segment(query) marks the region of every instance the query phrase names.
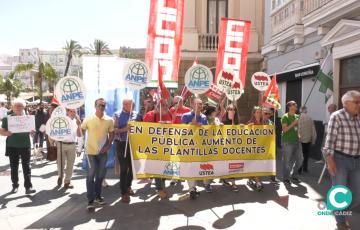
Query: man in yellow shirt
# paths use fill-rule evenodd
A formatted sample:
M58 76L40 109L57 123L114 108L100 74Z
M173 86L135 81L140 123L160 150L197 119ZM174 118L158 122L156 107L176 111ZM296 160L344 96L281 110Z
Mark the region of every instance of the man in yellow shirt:
M90 212L95 210L94 202L102 205L106 204L101 194L102 186L102 182L106 174L106 170L107 154L112 145L113 140L114 136L114 122L112 118L108 116L104 113L106 105L104 98L100 98L95 101L95 107L96 111L95 114L89 117L84 120L81 126L83 133L87 132L87 138L85 146L85 153L87 154L89 166L88 167L86 183L87 188L87 192L88 204L87 208Z

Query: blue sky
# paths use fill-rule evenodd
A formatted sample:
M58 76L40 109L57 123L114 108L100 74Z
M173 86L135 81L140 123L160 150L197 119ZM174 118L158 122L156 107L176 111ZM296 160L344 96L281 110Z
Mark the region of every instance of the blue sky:
M0 0L0 54L18 55L19 48L30 48L37 47L43 50L60 50L64 47L66 40L72 39L77 41L83 46L87 47L96 39L101 39L108 43L111 49L117 49L121 46L128 46L136 48L145 48L146 45L150 0Z

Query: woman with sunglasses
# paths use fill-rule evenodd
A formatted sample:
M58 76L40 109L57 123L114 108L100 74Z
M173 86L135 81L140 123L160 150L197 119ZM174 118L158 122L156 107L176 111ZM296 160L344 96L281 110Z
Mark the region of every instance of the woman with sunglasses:
M224 116L222 122L225 125L239 125L239 117L237 109L234 104L229 104L226 108ZM231 186L231 187L234 192L238 192L239 190L235 183L235 178L232 178L228 180L232 183L230 184L227 180L223 179L222 180L223 185Z
M262 114L262 108L259 106L255 106L252 111L252 115L250 120L248 121L248 125L262 125L264 124ZM256 191L260 191L263 189L263 185L259 177L250 177L247 183L250 187L254 188Z

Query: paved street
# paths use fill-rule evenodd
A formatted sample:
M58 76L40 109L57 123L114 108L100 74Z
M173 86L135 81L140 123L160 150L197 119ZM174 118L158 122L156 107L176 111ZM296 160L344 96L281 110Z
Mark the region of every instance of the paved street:
M0 229L131 229L266 229L307 230L311 229L322 230L335 229L335 220L330 216L320 216L316 213L319 211L318 204L323 199L329 184L329 179L325 178L321 185L316 184L322 165L311 162L310 172L302 177L303 183L286 188L282 183L279 187L266 182L263 192L252 191L246 184L246 179L236 181L240 186L240 192L236 193L218 183L214 183L212 195L202 192L199 198L193 202L183 195L188 186L184 183L168 188L171 197L167 200L159 201L155 193L154 186L144 181L135 181L133 187L136 192L136 196L132 198L131 205L126 205L120 202L119 181L115 175L113 169L108 170L107 179L110 186L104 189L104 196L107 202L106 206L97 208L95 213L90 214L85 210L86 204L85 174L80 167L80 158L76 159L76 164L73 181L75 188L71 190L57 189L56 184L57 176L55 163L44 161L32 166L32 181L37 193L25 196L23 187L20 188L17 194L10 194L11 187L9 165L8 160L4 155L4 137L0 138ZM353 212L351 219L352 226L359 226L360 212ZM21 173L20 175L20 184L24 183Z

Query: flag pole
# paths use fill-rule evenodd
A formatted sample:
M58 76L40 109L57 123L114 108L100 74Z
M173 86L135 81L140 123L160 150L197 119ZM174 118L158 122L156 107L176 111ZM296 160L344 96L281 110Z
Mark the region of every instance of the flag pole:
M303 105L303 106L307 106L306 105L311 95L316 84L318 80L318 76L320 72L320 70L321 72L327 60L330 56L332 52L331 53L331 48L329 52L328 50L328 53L326 57L321 65L321 66L317 74L313 85L306 99L304 104Z

